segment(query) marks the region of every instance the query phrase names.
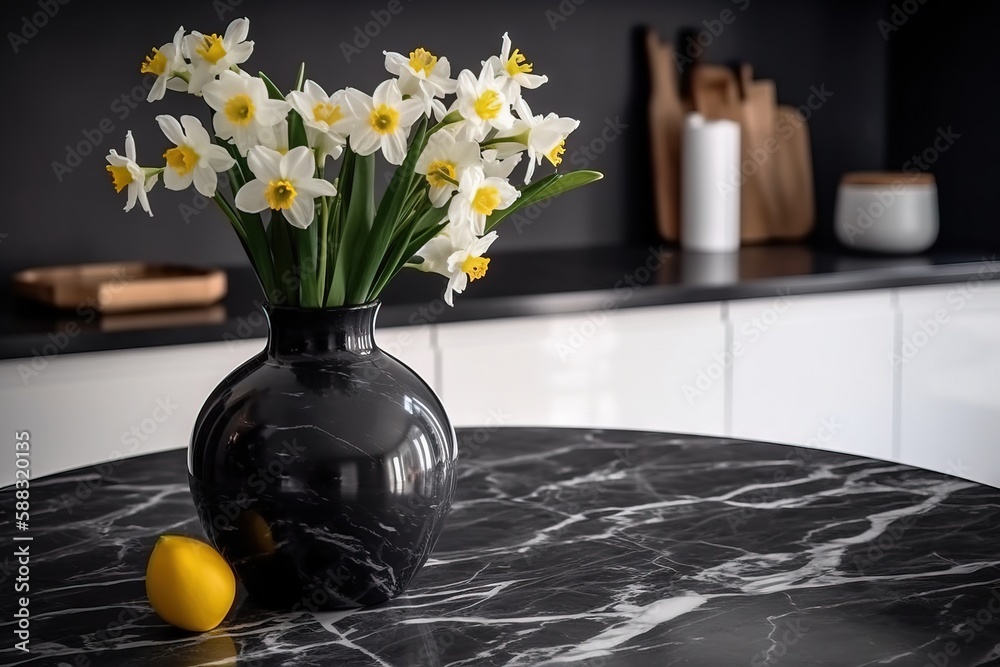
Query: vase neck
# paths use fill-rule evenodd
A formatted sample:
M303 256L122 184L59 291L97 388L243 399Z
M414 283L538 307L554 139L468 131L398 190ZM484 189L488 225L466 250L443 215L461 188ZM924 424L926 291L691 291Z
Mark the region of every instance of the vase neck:
M380 303L377 301L360 306L320 309L273 306L269 305L264 308L269 324L267 351L269 357L281 360L321 359L344 353L367 354L375 350L374 335L375 322Z

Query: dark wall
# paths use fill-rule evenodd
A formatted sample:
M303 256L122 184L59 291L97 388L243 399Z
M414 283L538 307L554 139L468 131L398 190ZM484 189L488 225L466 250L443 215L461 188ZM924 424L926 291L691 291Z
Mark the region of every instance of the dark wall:
M154 106L141 102L133 109L119 100L143 82L138 65L151 47L169 40L177 26L221 32L232 18L247 15L257 46L249 70L263 69L286 88L300 59L307 61L309 74L331 90L350 84L370 91L384 77L382 49L407 52L418 45L449 57L454 67L478 69L480 61L498 51L504 29L551 80L527 98L536 112L553 110L583 120L566 151L567 162L605 171L606 181L552 203L537 222L502 229L497 251L604 245L648 239L654 227L649 201L645 116L645 90L635 28L648 22L667 36L686 25L718 31L723 10L735 17L713 40L705 57L716 62L742 58L753 63L759 76L775 78L781 101L799 106L820 86L834 94L811 118L820 219L829 219L838 175L845 170L881 167L886 150L887 50L876 21L886 13L882 2L767 0L649 0L511 0L502 4L433 0L367 0L352 3L255 0L185 0L137 5L77 0L7 0L0 11L7 39L2 48L6 103L2 106L5 152L3 190L7 207L0 229L0 270L45 263L132 258L236 264L245 261L240 247L221 214L211 208L185 219L181 209L199 204L193 190L175 194L158 187L151 195L156 217L121 213L122 199L111 190L103 157L112 146L121 152L126 129L134 130L142 162L156 164L167 145L153 120L157 113L205 113L206 107L190 96L174 94ZM342 49L373 19L372 12L392 18L349 62ZM67 146L86 142L95 146L72 171L56 176L53 163L67 161ZM44 5L62 4L35 34L24 23ZM395 16L385 10L396 1L402 10ZM595 150L588 159L581 149L589 143ZM27 41L11 37L23 32Z
M1000 246L1000 226L996 222L997 187L1000 140L997 124L1000 113L1000 92L994 87L1000 67L1000 53L995 30L1000 21L1000 4L993 2L928 2L920 4L911 0L910 13L897 11L892 29L887 29L892 71L888 141L888 167L925 169L935 175L938 184L941 225L938 247L995 250Z

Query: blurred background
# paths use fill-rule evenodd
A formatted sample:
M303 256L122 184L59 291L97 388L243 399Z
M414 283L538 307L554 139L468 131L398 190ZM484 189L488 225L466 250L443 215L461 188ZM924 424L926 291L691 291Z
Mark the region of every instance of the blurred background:
M6 272L32 265L132 258L243 266L247 260L223 217L190 190L178 194L157 188L152 220L137 211L121 214L122 201L109 186L104 157L111 147L121 151L126 129L135 132L141 162L155 163L167 146L153 119L157 113L199 113L208 125L206 107L188 96L172 94L156 105L147 105L139 65L151 48L169 40L177 26L220 34L234 17L249 16L256 49L246 69L263 70L286 90L301 59L310 75L331 90L349 85L370 91L385 77L382 50L405 52L421 45L451 60L453 69L478 69L483 58L498 51L505 29L551 83L526 95L536 113L552 110L583 121L567 145L566 165L604 171L605 182L553 202L536 224L509 225L495 253L644 243L656 239L646 113L650 81L641 26L655 27L663 39L676 41L681 28L701 31L705 62L751 61L756 77L775 80L779 103L804 106L816 89L830 93L809 119L814 163L817 223L807 242L820 248L836 244L831 223L838 180L847 171L897 168L932 144L941 128L952 128L961 138L932 165L939 187L942 224L938 248L998 246L1000 227L991 223L993 161L1000 138L994 130L996 98L985 85L997 70L997 49L989 34L1000 15L997 3L755 0L616 0L512 0L501 5L433 0L394 0L345 3L248 0L180 0L127 9L116 3L54 0L10 0L0 9L8 43L3 53L7 100L2 110L7 154L19 158L4 169L7 210L0 225L0 270ZM31 22L47 1L53 16Z

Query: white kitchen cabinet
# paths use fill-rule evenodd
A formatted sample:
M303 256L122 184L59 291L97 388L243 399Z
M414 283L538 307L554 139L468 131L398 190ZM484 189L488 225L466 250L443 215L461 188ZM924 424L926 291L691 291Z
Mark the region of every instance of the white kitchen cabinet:
M519 318L439 325L437 334L441 360L441 389L444 402L456 425L531 425L651 429L681 432L720 434L724 427L724 382L716 382L696 396L684 391L702 369L709 367L723 351L725 330L719 303L592 312L580 315Z
M894 317L891 293L886 290L833 295L776 297L729 303L731 371L731 435L736 437L802 445L887 459L893 457L893 369L888 360L893 349Z
M265 347L262 338L211 343L61 355L47 359L44 368L28 359L0 360L0 400L6 429L30 432L32 477L120 458L187 446L196 417L208 394L230 371ZM405 362L433 385L436 366L430 327L380 329L376 337L379 345ZM0 486L13 483L13 456L0 458Z
M1000 487L1000 286L973 282L930 288L912 288L900 292L901 330L893 360L901 375L900 427L900 459L909 464L956 475Z

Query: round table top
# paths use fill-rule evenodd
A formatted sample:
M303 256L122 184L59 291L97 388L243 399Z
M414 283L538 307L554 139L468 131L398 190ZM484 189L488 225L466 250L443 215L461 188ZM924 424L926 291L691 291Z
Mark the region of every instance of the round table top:
M220 629L197 636L167 627L149 608L144 591L144 566L157 536L166 532L203 536L188 489L184 449L137 457L32 481L30 527L5 548L1 662L13 665L386 665L789 665L987 665L1000 659L1000 490L899 464L799 448L705 437L636 432L519 428L462 430L457 499L436 549L405 595L382 606L344 612L279 614L257 609L241 595ZM12 648L16 548L30 550L30 653ZM12 511L0 517L4 536L15 534ZM2 490L5 509L13 506L12 487Z

